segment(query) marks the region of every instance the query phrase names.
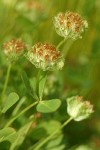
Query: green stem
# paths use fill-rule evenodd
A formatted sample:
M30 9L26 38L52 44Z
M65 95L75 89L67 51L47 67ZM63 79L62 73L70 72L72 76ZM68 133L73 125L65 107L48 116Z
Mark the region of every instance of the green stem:
M44 140L39 144L38 145L35 149L34 147L34 150L38 150L46 143L56 134L60 131L59 130L66 126L73 118L71 116L68 120L63 123L63 125L54 132Z
M72 40L73 41L68 41L66 46L66 43L65 46L63 48L62 53L64 57L66 57L74 41Z
M39 79L41 71L39 68L37 75L36 87L36 91L38 98L39 96Z
M46 70L45 72L41 72L39 79L39 90L38 88L39 94L39 99L41 102L43 97L44 91L44 90L47 78L47 74L48 72Z
M3 90L1 96L2 94L1 98L2 96L2 100L3 100L7 87L10 74L11 68L12 65L10 63L7 70L7 73L4 85Z
M6 127L10 126L14 121L16 119L26 112L27 111L38 103L39 102L35 102L31 104L20 112L17 116L13 117L5 126Z
M66 41L66 38L65 38L57 45L56 49L59 49L62 44Z

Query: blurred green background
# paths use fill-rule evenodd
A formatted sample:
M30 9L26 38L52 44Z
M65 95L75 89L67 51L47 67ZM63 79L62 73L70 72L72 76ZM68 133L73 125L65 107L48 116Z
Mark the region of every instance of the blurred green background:
M62 99L63 103L60 109L56 112L52 114L42 114L42 118L39 119L37 126L41 124L41 121L44 122L55 120L59 122L63 122L66 117L66 110L65 99L69 96L78 95L82 95L85 99L90 101L94 106L94 112L91 118L88 119L81 122L76 122L72 121L68 126L63 129L63 135L62 142L64 146L63 148L55 149L54 150L70 149L81 150L100 150L100 0L0 0L0 93L1 93L5 79L8 64L6 59L4 55L2 46L5 41L8 41L12 38L22 38L27 45L31 46L38 42L48 42L56 45L63 39L56 34L53 24L53 18L57 13L61 12L72 11L77 12L81 15L88 21L89 27L87 31L83 34L83 38L75 41L68 40L61 48L61 50L65 57L65 65L62 71L58 72L50 72L49 75L46 89L45 90L45 98L55 98L59 97ZM32 98L28 94L25 88L21 79L21 71L24 70L26 71L30 79L35 75L36 75L37 71L34 66L27 62L25 58L21 58L13 67L11 73L7 90L7 93L14 91L18 93L20 97L27 96L26 101L23 103L22 108L28 105L32 102ZM40 130L35 131L32 129L27 137L21 145L19 149L26 150L39 140L39 137L34 138L34 134L39 134L40 138L42 133L38 131ZM22 116L20 119L15 121L13 125L17 130L26 122L28 116L34 112L36 113L36 110L30 110L26 116ZM12 108L5 116L6 119L8 119L12 112ZM49 148L44 148L44 149L49 150ZM53 148L50 149L53 150Z

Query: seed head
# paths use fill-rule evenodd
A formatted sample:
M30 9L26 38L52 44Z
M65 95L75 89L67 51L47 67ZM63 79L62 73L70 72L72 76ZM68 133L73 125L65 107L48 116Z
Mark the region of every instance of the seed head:
M13 39L11 40L10 41L3 44L4 52L5 54L8 58L9 59L12 61L17 58L23 53L24 49L26 49L26 47L24 43L23 44L22 40L16 39L18 40Z
M52 70L57 69L57 70L62 69L63 65L64 65L64 61L59 51L56 50L55 46L51 45L47 43L43 44L42 43L38 43L34 45L30 50L30 51L27 52L26 56L29 61L37 67L35 68L39 68L43 70L44 71L48 70Z
M92 112L93 114L93 105L91 105L89 101L83 101L83 98L79 96L74 96L72 97L67 99L67 105L68 103L67 110L68 114L76 121L80 121L85 119L89 117Z
M72 12L68 11L69 12L63 13L56 14L58 15L54 17L54 25L57 33L61 36L65 38L69 38L74 39L82 38L81 35L82 31L83 33L85 29L88 28L88 24L86 20L82 19L80 15L77 13Z

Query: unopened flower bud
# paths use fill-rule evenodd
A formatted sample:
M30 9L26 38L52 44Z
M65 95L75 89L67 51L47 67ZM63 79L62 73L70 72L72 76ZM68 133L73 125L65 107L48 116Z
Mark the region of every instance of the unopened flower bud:
M25 45L21 40L17 39L18 40L13 39L11 40L10 41L3 44L4 52L7 57L9 60L10 61L14 61L22 54L23 54L24 49L26 49L26 46Z
M58 70L62 69L62 68L64 65L64 61L59 51L56 50L55 46L51 45L47 43L43 44L42 43L38 43L34 45L30 50L30 51L27 52L26 57L31 63L35 65L36 68L39 68L43 70L44 71L48 70L52 70L56 69Z
M54 17L54 25L57 33L61 36L65 38L69 38L74 39L82 38L81 35L82 31L83 33L85 29L88 28L88 24L86 20L82 19L80 15L77 13L72 12L68 11L69 12L63 13L56 14L58 15Z
M93 114L93 105L91 105L89 101L83 101L82 97L78 96L74 96L72 97L67 99L67 105L68 103L67 110L67 111L69 115L70 116L76 121L80 121L85 119L89 117L92 112Z

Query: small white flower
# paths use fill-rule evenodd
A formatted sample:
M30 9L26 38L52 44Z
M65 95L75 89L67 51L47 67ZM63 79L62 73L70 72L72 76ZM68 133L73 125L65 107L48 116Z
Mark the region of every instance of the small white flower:
M85 119L89 117L92 112L93 114L93 105L91 105L88 101L84 101L83 102L82 97L77 96L73 96L73 97L67 99L67 103L68 107L67 105L67 111L70 116L76 121L80 121Z

